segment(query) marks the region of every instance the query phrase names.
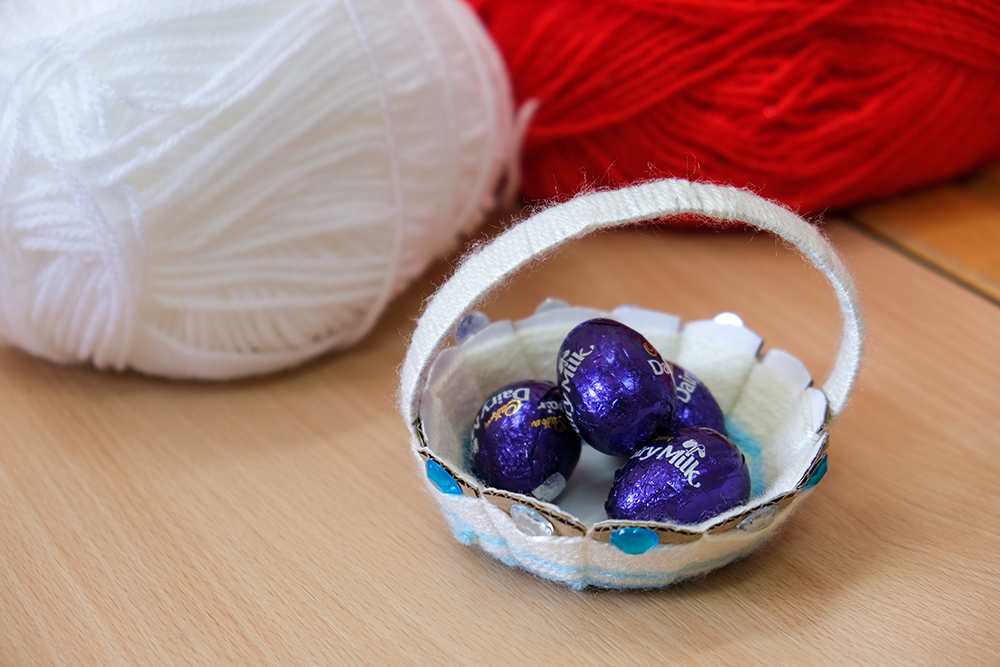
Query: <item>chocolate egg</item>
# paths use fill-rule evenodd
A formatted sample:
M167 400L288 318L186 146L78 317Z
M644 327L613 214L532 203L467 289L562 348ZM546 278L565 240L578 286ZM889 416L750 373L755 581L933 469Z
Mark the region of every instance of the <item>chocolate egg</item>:
M557 359L558 383L563 395L563 408L573 427L588 444L609 455L627 456L660 431L668 427L674 411L675 395L674 382L669 367L649 342L638 332L616 321L600 318L581 323L568 334L561 346Z
M672 436L658 436L637 451L616 474L605 506L609 519L653 521L675 524L698 524L736 506L744 504L749 500L751 488L749 469L744 456L729 439L711 428L682 429Z
M706 386L691 372L671 362L667 362L671 369L675 385L676 403L672 426L673 430L701 427L714 429L724 435L728 435L725 424L725 418L721 409L714 397Z
M562 491L580 456L582 443L563 413L559 388L550 383L541 381L524 381L506 385L487 399L477 414L473 425L470 445L476 474L487 484L494 487L534 496L545 501L551 501Z

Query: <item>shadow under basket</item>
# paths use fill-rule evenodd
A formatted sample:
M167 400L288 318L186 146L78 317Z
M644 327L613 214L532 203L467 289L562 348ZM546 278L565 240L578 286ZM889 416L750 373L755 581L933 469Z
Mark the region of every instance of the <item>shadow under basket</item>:
M411 445L425 472L429 488L459 542L477 546L504 563L574 587L643 588L663 586L706 573L752 553L777 530L826 472L827 426L842 410L858 370L863 333L856 293L847 270L818 230L785 209L740 189L670 180L582 196L540 213L510 229L467 260L429 302L413 336L402 373L401 408L411 427ZM695 526L608 519L603 506L615 471L624 462L584 446L581 460L556 504L484 485L472 472L468 442L474 418L483 401L500 386L527 379L556 380L556 355L565 335L578 323L598 316L614 319L642 333L665 358L694 373L709 388L724 411L729 435L746 457L751 475L750 501ZM598 229L679 214L693 214L716 220L739 221L771 232L790 242L831 281L840 304L845 327L837 360L822 388L814 387L810 373L798 359L778 348L761 354L763 340L732 314L683 324L676 315L625 305L608 312L547 300L527 319L491 323L473 307L508 276L556 246ZM460 344L443 347L452 334Z

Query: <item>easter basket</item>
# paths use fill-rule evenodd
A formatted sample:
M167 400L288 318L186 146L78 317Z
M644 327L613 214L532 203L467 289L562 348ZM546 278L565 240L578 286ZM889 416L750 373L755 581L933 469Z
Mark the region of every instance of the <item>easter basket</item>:
M663 586L708 572L751 553L778 529L826 471L827 427L843 410L860 364L863 329L857 296L849 274L827 240L811 225L784 208L739 189L678 180L663 180L619 190L587 194L543 211L513 227L469 257L428 302L411 339L401 375L400 406L411 430L411 447L426 475L428 486L459 542L476 546L505 563L574 587L641 588ZM724 411L730 436L749 461L752 491L748 502L696 525L608 519L601 503L615 469L614 460L586 448L563 494L553 502L488 486L475 477L469 455L469 435L474 418L484 398L508 383L528 379L555 381L557 352L566 334L578 323L596 317L612 318L642 333L665 358L694 373L709 388ZM721 221L737 221L773 233L799 250L833 285L843 319L842 339L835 363L821 387L814 387L810 373L798 359L778 348L761 355L762 339L733 316L684 323L675 315L626 305L608 312L547 300L530 316L517 321L491 322L474 307L515 271L564 243L600 229L681 214L691 214ZM458 344L445 347L452 334Z

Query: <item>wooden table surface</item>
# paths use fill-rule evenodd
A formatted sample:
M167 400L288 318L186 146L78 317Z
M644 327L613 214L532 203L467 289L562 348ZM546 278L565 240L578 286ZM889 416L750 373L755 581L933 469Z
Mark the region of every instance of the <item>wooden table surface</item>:
M825 227L856 277L869 325L866 360L849 408L831 432L830 473L766 549L704 579L662 590L638 592L574 591L507 567L453 540L408 450L407 429L395 406L396 373L421 302L450 270L443 261L395 302L370 337L350 352L331 354L290 373L228 384L180 383L46 363L9 349L0 352L0 665L575 665L1000 664L1000 307L846 223L833 220ZM772 346L789 349L821 378L834 357L839 327L833 295L817 273L769 236L749 233L647 229L618 230L585 239L523 274L486 309L494 318L527 316L546 295L607 309L625 301L698 319L734 310Z

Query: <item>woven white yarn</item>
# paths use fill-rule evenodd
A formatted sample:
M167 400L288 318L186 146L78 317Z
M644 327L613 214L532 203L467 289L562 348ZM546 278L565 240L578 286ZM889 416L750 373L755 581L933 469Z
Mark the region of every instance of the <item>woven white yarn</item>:
M834 289L843 319L842 341L835 363L822 387L834 417L843 410L860 366L864 329L859 300L851 276L829 243L817 229L787 209L737 188L670 179L616 190L586 194L538 213L502 234L477 253L470 255L428 303L413 334L401 372L400 409L410 424L419 416L420 391L430 364L459 320L489 293L520 268L566 242L600 229L678 214L696 214L720 220L737 221L765 230L789 242L823 273Z
M271 371L353 342L367 332L389 299L490 207L514 140L510 90L501 59L473 13L459 0L5 0L0 3L0 338L44 358L179 377L226 378Z
M475 545L505 563L580 589L589 586L624 588L662 586L705 573L752 552L777 530L810 490L807 481L823 456L828 418L842 412L860 364L863 327L857 296L850 276L829 243L813 226L784 208L743 190L667 179L625 189L588 194L546 210L513 227L465 261L429 302L414 331L402 370L400 407L411 426L410 446L419 461L429 450L472 490L454 496L426 483L459 541ZM738 342L728 327L711 321L690 323L678 331L679 319L657 311L640 312L627 306L605 315L632 321L675 353L677 361L705 381L753 448L745 453L756 462L759 486L750 502L696 526L686 526L698 536L678 544L669 539L640 554L627 553L596 533L603 516L603 493L584 482L560 501L560 508L588 526L586 535L534 537L522 532L508 513L496 505L464 466L464 440L477 404L497 387L519 377L555 378L553 359L560 340L577 323L595 315L586 308L551 309L516 322L494 322L455 347L438 353L460 319L492 290L520 268L563 243L596 230L676 214L696 214L719 220L740 221L771 232L795 246L832 284L843 315L843 336L837 358L820 391L810 386L811 378L802 363L778 349L758 359L761 337L741 328Z

